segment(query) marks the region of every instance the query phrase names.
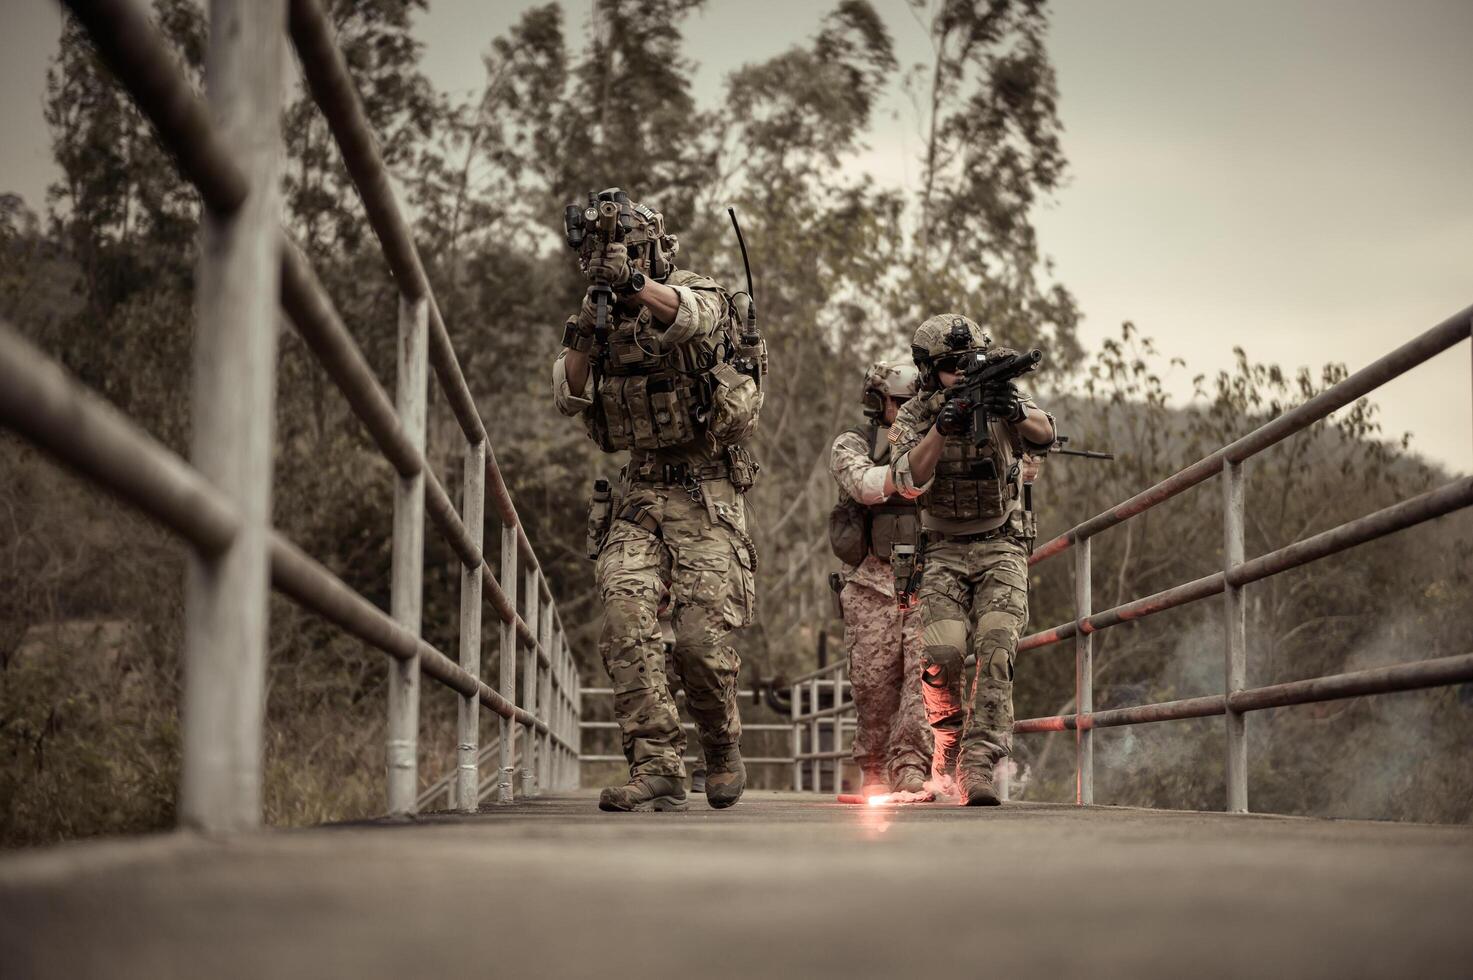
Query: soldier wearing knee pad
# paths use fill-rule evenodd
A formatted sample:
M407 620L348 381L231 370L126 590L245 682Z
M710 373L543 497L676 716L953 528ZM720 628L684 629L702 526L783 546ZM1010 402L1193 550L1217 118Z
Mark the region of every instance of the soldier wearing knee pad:
M917 393L918 372L907 362L878 362L866 372L862 400L868 424L841 432L831 446L830 472L839 488L840 500L830 515L830 547L845 566L838 579L846 650L857 718L853 752L862 774L864 796L895 792L921 793L925 789L932 753L932 739L922 701L920 680L921 622L919 610L898 607L891 559L897 545L914 547L920 527L916 504L897 495L890 471L888 432L900 407Z
M677 239L666 232L663 216L612 189L589 197L589 228L601 212L619 217L606 234L583 233L569 207L569 238L592 285L579 313L568 320L553 373L555 403L563 414L582 418L590 435L604 452L630 452L607 523L591 534L604 613L599 649L614 690L614 708L631 774L627 784L602 790L599 807L616 811L683 810L687 806L681 752L685 744L667 675L658 611L661 593L668 589L675 643L673 653L707 765L705 791L711 807L735 804L745 786L736 685L739 661L729 633L752 622L756 554L747 530L743 494L752 484L756 463L742 445L755 429L762 400L758 381L765 366L765 348L744 343L733 298L714 280L674 267Z
M893 483L901 496L918 499L925 539L924 577L918 596L923 613L922 693L935 740L932 768L936 777L953 777L967 805L995 805L1000 801L992 780L996 764L1011 754L1013 717L1012 688L1016 647L1028 616L1028 553L1033 528L1021 502L1025 454L1044 454L1055 439L1054 419L1009 382L995 385L985 395L988 432L980 439L972 430L975 407L945 393L959 381L963 358L990 355L991 341L981 327L965 316L949 313L927 318L913 337L912 354L921 377L921 391L901 409L891 430Z

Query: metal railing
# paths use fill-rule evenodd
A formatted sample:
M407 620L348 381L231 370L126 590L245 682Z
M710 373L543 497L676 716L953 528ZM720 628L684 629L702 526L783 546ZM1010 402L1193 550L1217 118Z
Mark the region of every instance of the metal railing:
M1473 501L1473 478L1467 477L1255 558L1244 559L1244 466L1246 461L1469 337L1473 329L1473 307L1469 307L1300 405L1140 493L1040 546L1030 560L1030 566L1075 548L1075 620L1022 638L1019 653L1074 638L1076 661L1075 714L1020 720L1013 726L1016 734L1070 730L1076 731L1076 803L1093 803L1092 729L1216 715L1225 715L1227 811L1248 811L1246 713L1267 708L1473 681L1473 654L1450 657L1246 689L1246 623L1243 590L1249 584L1469 506ZM1095 712L1092 701L1092 633L1218 594L1224 595L1224 687L1223 694ZM1097 613L1092 610L1090 541L1094 536L1214 477L1220 477L1224 498L1224 567L1222 571Z
M1076 713L1015 721L1014 734L1076 731L1076 803L1093 803L1093 729L1219 715L1226 715L1227 796L1229 812L1247 812L1246 714L1256 710L1473 681L1473 653L1246 689L1246 623L1242 590L1249 584L1472 505L1473 479L1469 476L1255 558L1245 559L1243 536L1243 466L1245 461L1473 335L1473 307L1469 307L1313 398L1122 503L1041 545L1030 559L1030 566L1075 548L1075 620L1020 639L1019 654L1074 638L1076 657ZM1225 688L1223 694L1100 711L1093 711L1091 634L1217 594L1224 594ZM1092 611L1091 538L1219 474L1224 488L1225 570L1097 613ZM842 687L848 660L844 658L790 680L793 789L805 790L804 765L810 768L807 790L822 791L819 763L835 759L834 790L839 790L842 762L850 756L842 747L842 718L855 713L852 699L817 709L819 685ZM834 747L821 750L821 725L832 726ZM810 710L801 712L801 693L807 687Z
M165 39L136 0L65 0L103 58L134 99L203 201L194 356L191 462L183 461L6 326L0 324L0 422L176 532L193 546L187 589L180 822L214 832L259 826L268 584L392 658L388 713L388 812L401 815L416 810L419 678L426 673L458 694L457 808L473 811L479 798L479 706L499 715L497 799L511 802L519 758L521 793L578 785L578 673L549 587L519 520L328 20L314 0L281 0L214 0L206 72L208 105L196 94ZM396 472L390 614L379 609L270 526L270 500L277 299ZM278 182L286 25L298 51L307 85L323 112L393 273L400 295L396 399L391 403L306 260L282 231ZM462 560L459 664L421 637L423 538L426 511ZM462 516L425 460L428 360L465 437ZM481 607L488 598L499 617L500 682L496 690L480 679ZM499 580L482 551L486 490L501 523ZM518 654L524 683L517 697Z
M814 792L823 792L823 763L831 760L832 788L835 793L841 792L844 764L853 750L843 748L846 719L856 713L850 684L851 700L844 701L848 658L836 658L834 662L789 680L792 739L791 759L794 791L801 792L805 790L804 765L809 767L809 788ZM820 709L820 692L824 689L831 691L831 705ZM826 724L829 728L832 748L825 750L822 744L823 728ZM802 708L804 687L808 693L808 711ZM803 744L806 731L807 747Z

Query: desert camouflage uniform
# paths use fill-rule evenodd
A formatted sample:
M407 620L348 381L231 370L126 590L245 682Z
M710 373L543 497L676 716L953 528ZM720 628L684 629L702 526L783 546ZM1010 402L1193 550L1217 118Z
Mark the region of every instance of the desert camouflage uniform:
M921 694L922 623L919 611L898 609L891 563L871 551L859 565L844 567L844 585L840 596L858 726L852 752L868 783L883 782L895 787L906 769L918 770L923 780L930 767L932 739ZM831 448L830 471L841 491L866 506L882 503L888 466L888 444L881 433L881 459L873 460L867 438L854 430L838 435Z
M689 443L659 450L634 450L623 474L612 526L597 557L595 574L605 613L598 647L614 689L614 707L631 773L683 777L682 750L686 744L668 682L657 606L664 587L670 591L670 617L676 638L674 654L706 759L720 758L740 741L741 729L735 692L740 657L728 641L730 630L750 624L755 607L754 551L746 531L744 501L727 474L727 450L708 434ZM666 281L681 298L675 321L658 336L665 349L707 338L724 327L726 296L712 280L677 269ZM560 351L553 370L554 400L563 415L589 418L592 399L571 394ZM665 481L666 467L674 465L701 474L695 483L673 484Z
M945 400L942 392L921 393L901 407L890 433L895 460L892 475L897 491L907 498L921 497L922 522L928 536L924 576L919 596L924 618L923 695L935 737L937 768L957 767L991 772L997 762L1011 754L1013 717L1012 687L1017 644L1028 620L1028 556L1031 545L1031 516L1023 511L1020 498L1013 498L1000 517L963 523L943 521L927 512L925 495L936 479L917 486L911 476L908 454L931 427ZM992 439L1022 451L1047 449L1022 443L1012 425L993 419ZM969 672L965 659L974 655L976 663ZM1038 407L1024 395L1025 406Z

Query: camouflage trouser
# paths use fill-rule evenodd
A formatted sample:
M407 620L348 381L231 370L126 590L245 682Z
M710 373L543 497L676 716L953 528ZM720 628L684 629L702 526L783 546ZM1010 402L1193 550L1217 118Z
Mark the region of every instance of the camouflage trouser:
M596 563L596 578L605 610L599 648L614 690L614 709L631 772L684 777L682 758L685 741L666 675L665 654L657 618L661 592L669 586L671 619L676 641L673 655L706 758L713 758L713 751L739 742L741 732L736 693L739 656L727 641L730 630L750 624L755 600L752 560L747 550L743 503L728 481L705 482L702 501L693 501L683 488L634 488L625 494Z
M919 596L924 616L923 691L928 719L935 734L935 758L940 769L956 758L959 767L990 770L997 761L1011 754L1013 715L1012 692L1016 647L1028 617L1027 549L1017 538L1008 535L982 540L934 539L926 550L924 580ZM969 651L976 656L975 667L968 671L964 661Z
M859 581L851 580L843 587L842 600L846 649L850 658L849 672L858 721L853 748L854 757L867 780L879 777L893 785L903 769L913 767L928 772L932 753L932 739L921 694L922 624L918 612L902 613L893 595L884 594Z

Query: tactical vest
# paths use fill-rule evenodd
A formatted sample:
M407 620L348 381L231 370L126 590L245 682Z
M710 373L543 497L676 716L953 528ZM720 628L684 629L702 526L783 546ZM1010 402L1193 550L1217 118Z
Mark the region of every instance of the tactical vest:
M896 494L876 505L862 505L846 492L841 491L840 499L830 514L830 544L835 556L848 565L859 565L869 553L888 563L895 543L915 543L920 527L917 505ZM846 430L868 440L870 461L876 464L877 427L871 426Z
M978 450L971 435L945 437L932 485L919 499L920 508L930 515L949 522L985 521L1000 518L1011 510L1020 493L1020 465L1010 435L1002 425L994 423L988 445Z
M657 340L663 328L653 323L649 308L641 307L637 316L620 317L593 355L594 403L589 419L590 433L603 451L662 449L687 445L709 434L722 447L740 443L755 430L762 397L755 380L731 365L737 348L730 314L713 334L664 349ZM710 288L715 283L682 271L671 274L672 284Z

